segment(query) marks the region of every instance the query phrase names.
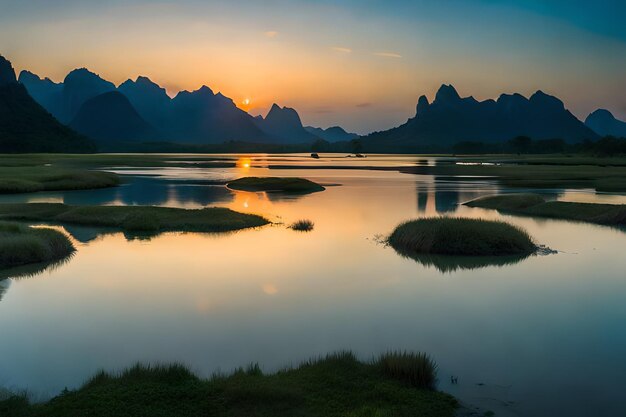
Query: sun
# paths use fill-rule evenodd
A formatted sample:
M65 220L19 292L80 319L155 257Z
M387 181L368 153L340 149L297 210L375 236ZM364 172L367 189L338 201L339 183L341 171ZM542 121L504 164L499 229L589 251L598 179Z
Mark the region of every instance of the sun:
M244 106L248 106L250 104L250 100L249 98L245 98L242 102L242 103Z

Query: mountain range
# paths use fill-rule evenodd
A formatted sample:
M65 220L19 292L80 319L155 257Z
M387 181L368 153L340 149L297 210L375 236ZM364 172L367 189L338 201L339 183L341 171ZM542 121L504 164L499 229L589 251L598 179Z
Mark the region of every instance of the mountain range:
M83 68L71 71L62 83L56 83L27 71L22 71L19 80L36 100L58 119L69 124L78 131L99 141L131 141L161 140L189 144L205 144L235 141L254 143L282 143L286 144L311 143L320 138L304 129L299 116L294 109L273 105L266 117L253 117L236 106L233 100L204 86L195 91L181 91L173 99L167 95L166 90L146 77L140 76L134 81L129 79L116 88L114 84L101 78L98 74ZM114 91L119 95L111 95Z
M0 152L69 152L73 153L92 152L96 150L95 144L58 121L30 96L25 87L17 81L13 67L9 61L0 55Z
M442 85L437 92L434 101L430 104L426 96L421 96L418 101L415 116L401 126L385 131L372 133L363 139L367 147L388 147L426 149L448 148L456 143L464 141L480 141L490 143L510 140L519 136L527 136L537 140L558 138L570 143L575 143L587 139L593 140L598 138L598 134L584 124L566 109L562 101L557 98L538 91L528 98L518 94L503 94L496 100L478 101L472 97L461 98L452 85Z
M3 87L3 134L5 138L9 135L8 125L13 125L12 137L16 138L20 130L14 127L24 124L23 136L32 138L36 126L48 126L64 138L60 143L80 142L79 150L89 148L88 142L74 131L94 139L103 147L109 149L117 143L171 143L193 146L232 143L270 144L307 147L315 144L316 149L330 149L330 142L336 142L332 149L351 149L349 142L359 138L358 148L368 151L395 152L446 151L459 142L500 143L519 136L527 136L535 140L559 138L569 143L593 140L605 135L626 136L626 123L616 120L608 110L598 110L589 115L584 123L577 119L558 98L538 91L528 98L518 94L503 94L496 100L479 101L470 96L462 98L452 85L441 85L431 104L426 96L419 97L415 115L400 126L361 137L336 126L325 129L309 126L305 127L295 109L273 104L266 115L254 117L237 107L233 100L204 86L194 91L182 91L172 98L157 84L143 76L123 82L118 87L85 68L72 70L60 84L27 71L21 71L18 81L9 62L2 58L0 83ZM51 137L43 135L36 140L39 146ZM35 117L36 122L26 122Z

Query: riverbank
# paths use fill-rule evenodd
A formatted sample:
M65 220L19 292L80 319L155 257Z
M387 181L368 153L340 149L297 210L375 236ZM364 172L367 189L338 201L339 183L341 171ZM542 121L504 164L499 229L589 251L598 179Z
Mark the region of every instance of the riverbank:
M324 358L307 361L295 368L288 368L272 374L264 374L257 364L236 370L230 376L218 375L202 380L181 365L159 366L136 366L116 375L101 371L76 391L66 391L42 404L30 404L26 397L16 396L0 402L0 415L8 417L30 417L83 416L102 417L126 415L136 417L167 417L211 415L218 416L393 416L454 417L458 406L457 401L450 395L434 390L432 384L436 375L436 365L424 354L388 354L370 362L360 362L350 351L328 355Z

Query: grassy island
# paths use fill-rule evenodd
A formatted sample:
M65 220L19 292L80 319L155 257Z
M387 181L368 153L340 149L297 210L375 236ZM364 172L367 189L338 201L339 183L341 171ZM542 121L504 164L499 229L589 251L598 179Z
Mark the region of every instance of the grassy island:
M465 203L466 206L493 209L503 212L530 216L579 221L607 225L621 226L626 225L626 205L565 202L559 201L546 201L542 196L534 194L513 194L509 195L500 195L484 197Z
M62 224L71 224L100 227L109 227L118 228L124 231L142 232L190 231L195 232L225 232L266 225L270 222L261 216L236 212L226 208L183 209L146 206L74 206L52 203L29 203L25 204L0 204L0 219L5 219L48 222Z
M26 193L40 191L55 191L78 190L112 187L120 184L120 179L118 175L109 172L88 170L84 169L70 169L45 166L26 166L10 167L0 166L0 194Z
M33 264L41 264L51 262L58 261L72 254L75 250L73 245L66 235L58 231L46 228L35 228L13 223L0 222L0 269L4 269L9 268Z
M477 219L437 217L419 219L406 222L398 226L388 238L389 244L398 252L404 255L425 255L492 256L527 255L533 253L537 248L528 234L523 230L515 226L502 222Z
M419 354L388 354L368 363L359 362L352 353L347 352L330 355L322 359L309 361L296 368L286 369L273 374L263 374L257 364L239 370L228 376L215 376L207 380L198 378L183 366L136 366L117 375L101 372L76 391L67 391L43 404L30 404L26 398L17 396L0 402L0 415L8 417L20 416L25 417L85 416L102 417L127 415L136 417L203 416L327 416L394 416L453 417L458 405L452 396L433 390L437 367L427 356Z
M234 190L258 192L261 191L272 192L297 193L303 194L316 192L325 190L325 188L319 184L303 178L277 177L245 177L230 182L226 185L230 188Z

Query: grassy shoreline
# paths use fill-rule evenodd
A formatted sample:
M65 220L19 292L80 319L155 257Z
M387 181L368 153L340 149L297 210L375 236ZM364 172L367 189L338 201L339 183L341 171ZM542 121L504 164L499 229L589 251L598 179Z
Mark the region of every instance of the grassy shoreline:
M46 264L61 260L71 255L75 250L74 246L67 236L58 231L46 228L35 228L13 223L4 222L0 221L0 271L6 269L26 266L34 264ZM0 273L0 279L2 279L2 273Z
M622 226L626 225L626 205L622 205L552 201L546 201L542 196L534 194L512 194L506 195L487 196L465 203L466 206L498 210L507 213L537 217L579 221L604 225Z
M55 223L118 228L124 231L157 233L171 231L210 232L225 232L257 227L269 224L269 220L257 215L240 213L226 208L184 209L147 206L73 206L57 203L27 203L23 204L0 204L0 219L31 221L41 221Z
M181 365L159 366L136 366L116 375L104 372L98 373L77 390L64 392L44 404L30 404L26 397L16 396L0 402L0 415L9 417L64 416L91 416L102 417L128 415L143 417L197 416L201 415L222 416L254 416L263 417L287 416L394 416L453 417L459 404L452 396L434 390L437 370L436 365L427 355L408 353L389 353L369 362L360 362L351 352L341 352L305 362L295 368L289 368L270 374L263 374L258 365L251 365L237 370L229 376L217 375L209 379L200 379Z

